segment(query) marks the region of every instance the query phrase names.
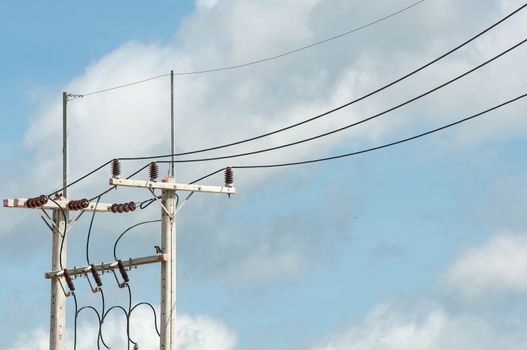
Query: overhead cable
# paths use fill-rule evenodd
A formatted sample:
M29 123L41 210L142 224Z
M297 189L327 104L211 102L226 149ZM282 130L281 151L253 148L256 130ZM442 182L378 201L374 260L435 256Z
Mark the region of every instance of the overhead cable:
M527 92L521 95L470 116L428 131L406 138L378 146L334 156L291 162L265 164L243 165L239 165L229 166L233 169L246 169L269 168L273 168L293 166L316 163L345 158L378 150L391 147L400 144L404 143L450 128L468 121L482 116L490 112L527 97ZM224 170L226 168L221 168L198 179L190 182L192 184L214 175ZM159 163L168 163L171 161L159 161Z
M406 79L443 59L486 33L499 25L520 11L527 7L526 3L492 25L436 58L387 84L380 87L364 95L344 104L312 117L290 125L268 132L256 136L216 146L180 153L175 153L174 156L181 156L211 151L233 146L238 145L263 138L303 125L331 114L340 110L363 100L384 90ZM140 160L172 157L172 154L165 154L161 155L140 157L129 157L119 158L122 160Z
M498 26L522 10L527 6L527 2L525 4L516 9L493 24L447 52L427 63L399 78L379 88L349 102L345 104L313 117L291 125L269 132L248 138L233 142L216 146L201 149L188 152L178 153L173 155L180 156L193 154L220 149L245 143L273 135L310 122L330 114L367 98L396 84L413 75L444 58ZM73 185L92 175L113 161L109 160L95 169L80 177L66 186L51 193L52 194L58 193L64 189ZM123 160L138 160L153 159L167 157L171 157L172 153L167 155L161 155L138 157L131 157L119 158ZM149 166L147 164L143 169Z
M395 106L366 118L339 128L304 139L276 146L253 151L229 155L203 158L173 160L173 163L184 163L210 161L234 158L258 154L285 148L311 141L340 132L374 119L398 109L426 96L460 79L481 68L508 53L527 42L527 38L508 49L475 67L419 95L405 101Z
M346 36L384 21L389 19L410 9L425 1L426 0L419 0L405 7L368 23L322 40L314 42L304 46L295 49L271 56L254 60L244 63L233 65L190 71L182 71L172 73L176 76L194 75L224 71L237 69L254 65L274 60L309 49ZM86 93L80 94L82 97L101 93L143 83L149 81L164 77L170 76L172 74L163 74L160 75L128 83L113 87L103 89Z

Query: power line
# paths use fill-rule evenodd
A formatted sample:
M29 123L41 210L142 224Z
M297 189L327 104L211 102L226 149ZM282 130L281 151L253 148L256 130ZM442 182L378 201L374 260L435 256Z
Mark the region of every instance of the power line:
M180 156L193 154L220 149L245 143L273 135L310 122L330 114L367 98L392 86L428 67L446 57L471 42L475 40L499 25L527 7L527 2L525 4L516 9L493 24L447 52L427 63L399 78L375 90L345 104L323 113L297 123L269 132L241 140L229 143L202 149L186 152L173 154L176 156ZM66 186L51 193L50 195L57 193L79 182L110 164L113 160L109 160L95 169L77 179ZM159 155L138 157L130 157L118 158L122 160L141 160L161 158L171 157L172 154Z
M191 151L174 154L174 156L182 156L216 150L241 144L256 140L276 134L308 123L333 113L361 101L382 91L406 79L443 59L486 33L499 25L520 11L527 7L527 3L526 3L492 25L445 53L412 71L381 87L364 95L344 104L322 113L315 116L287 126L265 133L259 135L225 144ZM165 154L161 155L140 157L129 157L119 158L122 160L141 160L161 158L167 158L172 156L172 154Z
M353 156L374 151L404 143L441 131L479 117L484 115L490 112L527 97L527 93L524 94L509 100L480 112L467 117L445 125L407 138L388 143L382 145L353 152L328 157L292 162L268 164L244 165L229 166L233 169L245 169L268 168L274 168L301 165L322 162L344 158ZM191 182L191 184L200 181L216 174L224 170L226 168L221 168L198 179ZM170 161L159 161L159 163L167 163Z
M444 83L437 86L417 96L407 100L395 106L369 117L333 130L300 140L276 146L253 151L223 156L178 160L170 161L173 163L184 163L210 161L234 158L252 155L285 148L311 141L343 131L379 117L400 108L426 96L460 79L481 68L517 48L527 42L527 38L490 59Z
M412 8L425 1L426 0L420 0L405 7L368 23L322 40L288 51L276 55L258 59L244 63L235 65L224 66L213 68L190 71L173 72L174 76L179 76L203 74L237 69L275 60L293 54L312 48L343 37L382 22L402 13ZM117 86L91 92L80 94L82 97L127 87L160 78L170 76L170 74L163 74L157 76Z

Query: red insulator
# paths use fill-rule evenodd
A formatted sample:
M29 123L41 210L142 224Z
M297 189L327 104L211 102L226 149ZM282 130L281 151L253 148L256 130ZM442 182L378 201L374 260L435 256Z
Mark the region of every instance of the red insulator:
M118 263L118 267L122 277L125 282L129 282L129 278L125 268L124 265L121 260L118 260L117 263Z
M44 195L42 195L38 197L38 202L39 206L43 206L43 205L47 204L48 200L48 197Z
M120 176L121 170L120 163L118 159L113 159L112 164L112 175L114 178L118 178Z
M130 211L135 211L136 209L136 204L133 202L129 202L128 204Z
M124 210L123 205L124 204L118 204L117 206L117 210L119 213L123 213Z
M81 209L85 209L89 206L90 202L85 198L84 198L79 201L79 205Z
M233 185L233 171L231 167L227 167L225 170L225 186L228 187L232 187Z
M156 162L151 162L150 165L149 173L150 175L150 181L155 181L158 177L158 175L159 171L158 166Z
M98 287L101 287L103 285L102 282L102 281L98 272L95 268L93 264L91 266L91 272L94 279Z
M73 281L70 274L68 273L67 269L64 269L64 277L70 291L75 291L75 287L73 283Z
M117 213L117 208L118 204L114 203L110 208L110 209L112 212L113 213Z

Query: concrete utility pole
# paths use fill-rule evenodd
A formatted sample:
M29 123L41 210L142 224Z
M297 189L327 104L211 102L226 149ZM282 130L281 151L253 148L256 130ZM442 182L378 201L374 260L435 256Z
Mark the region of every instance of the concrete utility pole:
M51 286L50 315L50 350L64 350L65 346L66 310L66 298L57 279L51 279ZM67 263L67 248L66 229L69 218L68 210L67 208L62 211L58 210L53 211L52 252L52 271L61 270L61 262L65 267ZM62 96L63 100L63 136L62 134L63 145L62 149L63 161L62 177L63 197L66 198L68 191L67 187L68 177L68 137L67 114L67 108L68 96L67 92L63 92Z
M161 307L160 328L161 332L160 345L160 350L174 350L176 333L175 329L176 323L176 256L176 231L175 226L176 220L175 195L176 191L185 191L191 194L195 192L218 193L231 195L236 193L236 189L232 185L232 183L226 183L225 186L207 186L195 184L179 184L175 182L172 177L168 176L163 180L158 182L115 178L110 179L110 185L142 188L151 190L160 189L162 193L161 208L162 212L161 239L162 249L168 256L166 260L161 262Z
M176 312L175 308L176 302L176 261L175 257L176 247L176 237L175 196L175 191L162 190L161 213L162 218L161 227L161 250L169 254L168 261L161 262L161 298L160 313L161 320L160 322L162 330L160 340L160 350L171 350L175 348L175 318ZM168 178L168 181L173 182L173 178Z

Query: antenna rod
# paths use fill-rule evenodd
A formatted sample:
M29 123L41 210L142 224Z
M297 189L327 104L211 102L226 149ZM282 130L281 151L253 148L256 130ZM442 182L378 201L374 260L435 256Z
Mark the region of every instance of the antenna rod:
M171 176L174 177L174 165L175 167L174 158L175 149L174 136L174 73L172 69L170 73L171 89L171 162Z

